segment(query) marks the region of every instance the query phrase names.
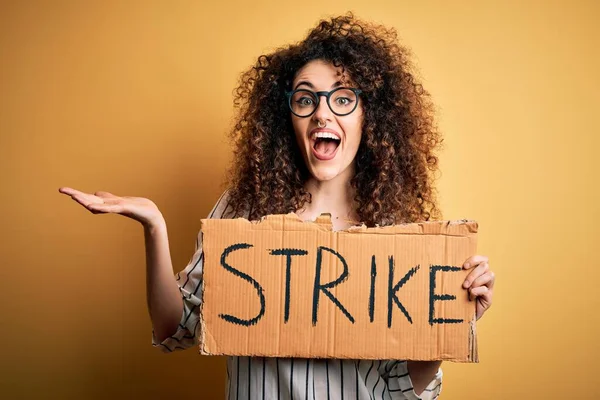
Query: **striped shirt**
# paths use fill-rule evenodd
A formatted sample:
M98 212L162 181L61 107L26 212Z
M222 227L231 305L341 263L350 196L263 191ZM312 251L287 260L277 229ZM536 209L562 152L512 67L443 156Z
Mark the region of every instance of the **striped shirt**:
M430 400L437 399L442 389L442 372L441 367L433 379L418 397L414 391L405 360L370 360L244 357L228 356L227 363L226 399L236 400L241 399L341 399ZM202 233L198 232L194 254L184 270L176 274L176 280L182 295L184 307L180 323L176 332L160 343L152 330L152 345L166 353L186 349L198 345L200 292L202 281L203 253L202 248ZM228 203L225 192L210 213L208 218L234 218L226 213Z

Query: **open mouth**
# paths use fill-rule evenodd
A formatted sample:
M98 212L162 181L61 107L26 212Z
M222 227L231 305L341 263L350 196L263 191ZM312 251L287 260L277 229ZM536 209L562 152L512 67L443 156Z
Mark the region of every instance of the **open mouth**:
M329 160L334 158L341 141L337 135L327 132L318 132L315 134L313 134L312 142L312 146L313 154L320 160Z

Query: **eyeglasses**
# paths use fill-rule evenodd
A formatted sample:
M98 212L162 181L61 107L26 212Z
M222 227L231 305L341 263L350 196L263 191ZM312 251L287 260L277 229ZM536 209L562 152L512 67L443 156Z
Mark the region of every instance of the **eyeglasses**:
M328 106L333 113L338 116L344 116L350 114L357 108L359 94L363 92L360 89L340 87L328 92L324 91L313 92L307 89L299 89L286 93L289 109L295 115L302 118L311 116L317 109L319 105L321 96L325 96Z

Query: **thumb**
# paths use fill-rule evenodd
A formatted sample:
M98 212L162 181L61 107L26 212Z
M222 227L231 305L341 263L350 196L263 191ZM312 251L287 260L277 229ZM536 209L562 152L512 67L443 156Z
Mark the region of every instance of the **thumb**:
M93 194L100 197L112 198L117 197L119 197L109 192L103 191L98 191Z

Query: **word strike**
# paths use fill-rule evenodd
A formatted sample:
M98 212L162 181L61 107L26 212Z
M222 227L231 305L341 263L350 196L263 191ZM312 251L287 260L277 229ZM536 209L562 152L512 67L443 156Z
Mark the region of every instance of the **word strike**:
M330 248L319 246L317 252L313 290L312 309L312 325L317 325L319 302L323 293L343 314L351 323L355 323L355 318L329 290L348 279L348 266L342 255ZM231 253L251 248L252 244L240 243L227 247L223 252L220 259L220 263L223 268L251 284L256 290L260 304L260 310L255 317L248 319L241 318L227 314L219 314L219 317L231 323L246 326L255 325L265 314L265 297L262 286L252 277L228 264L226 259ZM410 323L414 323L411 316L399 299L397 293L420 270L420 265L413 267L401 278L395 283L395 270L394 257L389 255L388 260L389 269L387 297L387 324L390 329L392 325L392 312L394 303ZM435 318L435 301L448 301L455 300L456 296L448 294L435 294L436 276L438 272L452 272L461 271L460 267L440 265L430 265L429 270L429 324L463 323L462 319ZM309 252L299 249L282 248L268 251L272 256L282 256L286 258L285 290L284 323L289 322L291 272L292 258L306 256ZM333 281L325 283L321 282L321 272L323 252L328 252L336 256L343 265L343 273ZM371 258L370 290L368 310L370 322L374 322L375 288L375 282L377 274L375 255Z

